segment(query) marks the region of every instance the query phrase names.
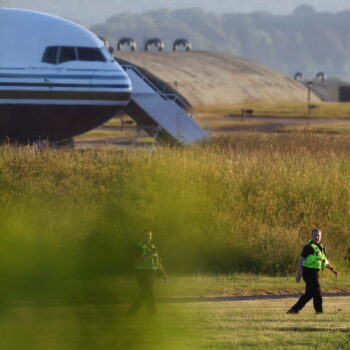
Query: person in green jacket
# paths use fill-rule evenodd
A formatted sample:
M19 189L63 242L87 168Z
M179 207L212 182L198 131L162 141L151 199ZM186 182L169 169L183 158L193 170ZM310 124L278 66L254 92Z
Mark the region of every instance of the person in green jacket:
M319 278L319 271L325 268L329 269L337 277L338 273L330 263L326 256L326 251L324 246L320 243L322 236L320 229L313 229L311 235L311 240L306 243L301 254L298 265L296 277L296 282L299 283L302 277L306 284L306 288L305 292L294 306L288 310L287 314L297 314L305 305L309 300L313 299L314 308L317 314L323 313L322 299Z
M134 265L134 269L136 280L140 289L140 293L136 301L132 304L127 313L130 314L134 314L145 304L149 313L156 313L157 309L156 308L153 286L154 278L155 273L159 273L162 275L163 279L167 281L167 277L161 262L157 249L153 243L153 236L152 232L147 232L146 235L145 240L141 241L136 245Z

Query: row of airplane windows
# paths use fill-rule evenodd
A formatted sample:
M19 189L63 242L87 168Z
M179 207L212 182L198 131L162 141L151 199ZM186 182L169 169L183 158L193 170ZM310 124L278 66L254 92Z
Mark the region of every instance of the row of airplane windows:
M43 55L42 62L47 63L54 64L58 64L70 61L93 61L106 62L107 60L101 51L97 48L78 47L64 46L50 46L52 47L47 47Z

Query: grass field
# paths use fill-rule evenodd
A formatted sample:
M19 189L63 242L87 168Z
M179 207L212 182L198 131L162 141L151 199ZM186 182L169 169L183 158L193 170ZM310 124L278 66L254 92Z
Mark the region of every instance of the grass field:
M39 307L35 305L17 306L1 310L0 321L0 348L11 350L28 349L42 350L51 349L55 350L98 349L143 349L147 350L170 349L188 350L197 349L293 349L304 350L317 348L324 349L348 349L350 328L348 322L350 314L350 298L325 298L325 314L315 316L310 303L299 315L286 315L286 310L297 300L293 299L181 304L158 304L158 314L150 316L142 312L131 319L125 315L126 305L120 304L43 305Z
M326 134L334 134L345 135L350 133L350 123L330 123L324 124L320 123L322 124L313 125L309 125L289 126L284 128L284 130L289 131L291 131L297 133L305 133Z
M135 131L131 130L132 131L110 130L96 129L86 133L75 138L76 140L87 139L103 138L104 139L119 137L126 136L132 137Z
M95 139L99 138L101 139L105 139L121 137L128 137L132 138L135 134L135 124L130 117L124 115L117 118L113 118L108 121L101 127L92 130L79 136L75 137L75 140ZM124 119L125 124L121 123Z
M322 349L348 349L349 331L350 297L324 298L325 314L315 316L311 301L299 315L286 315L286 311L296 302L296 298L252 300L241 301L189 302L184 297L183 302L169 303L170 298L196 296L258 295L262 294L295 291L295 282L290 278L235 274L228 276L170 276L170 284L156 283L155 290L158 298L169 301L158 303L158 315L148 315L143 309L135 316L126 316L125 312L137 291L135 282L129 279L121 281L110 279L102 281L96 280L84 285L84 289L76 288L79 281L69 287L74 293L65 298L54 294L49 297L43 298L37 294L30 297L14 300L9 304L0 306L0 348L10 350L31 349L36 350L117 349L135 350L184 349L313 349L316 345ZM339 279L331 278L325 272L321 283L327 290L342 289L349 285L349 276L340 276ZM117 299L122 293L123 301ZM296 289L303 290L302 284ZM58 289L62 292L62 286Z
M301 292L304 285L297 285L293 278L301 247L309 237L310 229L316 225L323 230L329 257L342 273L337 280L325 272L322 277L322 285L326 291L350 290L349 270L350 194L350 138L348 134L316 134L297 131L289 134L267 134L245 133L230 137L218 137L209 143L188 148L156 147L152 149L114 148L79 150L46 150L38 153L34 148L3 146L0 150L0 349L98 349L285 349L310 349L316 347L323 349L347 349L349 339L347 322L350 312L347 299L335 298L326 300L326 314L316 318L310 305L300 316L284 315L294 300L274 300L234 302L161 304L156 319L142 313L135 319L125 318L125 309L137 291L134 281L128 277L132 263L132 249L144 230L152 230L171 279L169 284L157 284L156 293L159 298L192 297Z
M229 296L266 295L273 294L278 295L303 293L305 287L303 283L296 283L294 275L286 277L277 277L262 275L237 273L228 275L201 275L179 276L172 276L170 284L158 283L156 287L158 298L169 298L180 297L184 298L188 297ZM342 270L339 278L335 278L329 271L325 271L321 274L322 286L324 292L350 291L350 278L348 270Z
M304 311L298 315L285 315L286 310L295 303L296 299L253 301L247 301L236 303L218 303L202 304L200 312L201 328L204 332L205 349L313 349L317 348L324 349L348 349L350 328L348 322L350 311L349 298L329 298L325 300L326 309L325 314L316 316L312 309L311 305L307 305Z
M196 111L200 116L209 115L213 117L215 116L232 115L241 115L241 109L253 109L253 115L262 116L294 117L299 117L303 118L307 117L332 119L333 118L346 118L350 117L350 103L344 103L322 102L316 102L317 108L311 110L310 114L306 103L286 103L274 104L252 103L247 102L247 103L229 107L213 106L214 107L197 108Z

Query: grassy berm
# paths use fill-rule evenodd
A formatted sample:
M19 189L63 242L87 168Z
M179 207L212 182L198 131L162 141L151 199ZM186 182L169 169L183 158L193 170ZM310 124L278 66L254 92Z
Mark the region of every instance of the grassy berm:
M228 138L219 138L210 143L189 148L119 149L110 148L84 151L62 151L52 150L37 152L28 147L19 148L5 146L0 149L0 295L3 305L0 323L3 349L45 349L74 349L79 348L104 349L142 349L153 343L146 340L153 335L159 340L159 348L171 349L169 339L174 348L195 349L195 344L178 344L176 334L182 335L186 318L183 312L169 311L165 330L165 322L146 320L140 333L132 320L130 328L119 311L121 307L95 304L93 299L111 291L105 285L99 290L96 281L113 279L117 281L130 272L131 258L134 244L145 230L153 231L165 265L171 274L184 275L203 273L215 274L241 272L286 276L294 272L301 246L308 239L311 227L321 227L330 258L343 272L348 268L349 254L350 140L347 136L289 134L285 135L268 135L246 134ZM116 298L126 296L125 287L115 282L113 289ZM117 334L134 335L118 344L113 337ZM50 309L31 308L46 301ZM78 345L71 339L78 333L82 336ZM57 336L62 333L66 342L57 343ZM49 324L56 329L53 335L45 328ZM61 306L56 311L51 303L53 299ZM150 324L157 328L149 334ZM198 331L196 326L191 331L192 336ZM109 324L110 332L102 337ZM33 335L41 331L45 336ZM100 337L98 345L93 341ZM195 325L190 316L189 323Z

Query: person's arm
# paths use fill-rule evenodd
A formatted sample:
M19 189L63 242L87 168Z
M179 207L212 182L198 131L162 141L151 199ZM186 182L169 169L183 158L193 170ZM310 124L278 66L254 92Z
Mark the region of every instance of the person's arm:
M168 276L167 275L162 264L160 264L158 269L161 275L164 282L169 282Z
M301 256L298 262L296 277L296 281L298 284L301 280L302 276L302 269L304 260L305 259Z
M326 268L328 268L337 278L338 274L338 273L329 261L328 262L326 266Z
M169 282L168 277L166 273L162 263L162 260L159 255L158 258L158 270L161 276L163 281L165 282Z
M326 249L324 246L323 250L324 248L325 260L325 267L331 271L335 276L336 278L338 275L338 273L330 262L327 258L326 255Z

